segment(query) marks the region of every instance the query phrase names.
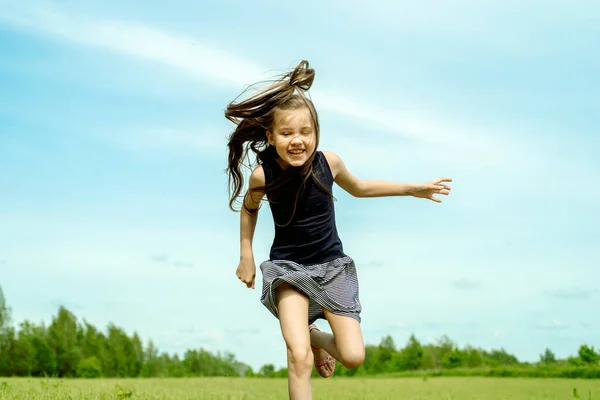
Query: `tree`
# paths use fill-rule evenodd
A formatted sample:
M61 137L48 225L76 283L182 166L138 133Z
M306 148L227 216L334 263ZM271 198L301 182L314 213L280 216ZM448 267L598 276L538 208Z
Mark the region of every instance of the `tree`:
M14 346L12 355L13 363L13 367L16 373L21 376L30 376L35 375L33 370L37 369L36 356L36 350L33 344L33 338L35 337L34 326L29 321L25 321L20 324L20 330L17 335L17 339Z
M84 320L83 325L83 336L80 343L81 353L83 360L92 357L96 357L101 367L102 375L108 376L107 371L109 364L107 349L108 348L106 336L92 325Z
M56 358L48 342L48 333L45 325L42 325L34 327L35 334L32 340L32 343L36 352L36 367L33 373L37 376L51 376L55 374L56 368Z
M77 376L84 378L99 378L102 374L102 366L100 361L96 356L92 356L87 358L83 359L78 363L77 370Z
M136 367L138 359L134 345L131 340L122 329L110 323L108 327L107 345L106 349L108 362L106 370L107 376L114 377L132 377L136 376Z
M586 345L581 345L578 352L579 357L583 363L587 364L594 365L598 364L600 357L596 352L594 349L594 347L590 347Z
M501 348L500 350L493 350L490 352L483 351L482 353L485 363L491 366L508 365L514 365L519 363L518 359L513 355L507 353L505 349Z
M374 372L377 368L377 357L378 347L373 345L365 345L365 359L363 363L358 369L363 369L366 373L370 373ZM344 370L344 368L340 369ZM357 370L352 370L355 371Z
M439 365L437 357L438 350L435 345L430 344L423 346L423 356L421 365L421 369L427 370L436 369Z
M540 362L546 364L552 364L556 363L556 358L554 353L548 348L547 347L544 353L540 355Z
M172 377L183 377L185 373L183 365L180 360L180 359L177 353L172 356L164 352L162 356L167 367L167 376Z
M401 358L403 366L408 370L415 370L419 368L422 363L423 353L423 349L420 343L412 333L405 348L401 352Z
M131 340L135 356L134 372L134 376L140 376L141 372L144 361L144 355L143 344L137 332L135 332Z
M386 372L390 369L393 356L396 351L395 344L393 339L389 334L382 339L380 343L377 347L373 355L374 359L372 365L374 373Z
M158 354L158 350L155 346L152 340L149 340L145 351L145 362L142 368L142 377L158 377L163 375L163 371L160 362Z
M445 357L454 350L458 346L446 335L444 335L438 340L437 345L438 350L437 354L438 366L440 366Z
M450 352L445 355L442 361L442 366L449 369L458 368L463 366L466 362L467 356L463 350L456 348Z
M11 316L10 318L11 309L7 306L3 292L0 286L0 374L6 374L10 366L10 360L9 355L11 344L11 336L15 334L10 328Z
M433 369L440 368L444 359L446 358L448 354L452 352L456 346L454 342L446 335L441 336L435 344L429 344L423 347L423 357L422 361L421 368L426 369Z
M483 364L483 358L479 350L475 349L476 348L467 347L466 349L465 347L466 357L466 361L467 367L472 368L477 368L482 366Z
M261 375L269 377L275 374L275 366L272 364L265 364L260 368L259 373Z
M77 366L81 358L81 350L78 345L78 333L76 317L72 313L61 305L57 316L53 320L48 330L50 346L56 355L56 372L59 377L72 376L76 375Z

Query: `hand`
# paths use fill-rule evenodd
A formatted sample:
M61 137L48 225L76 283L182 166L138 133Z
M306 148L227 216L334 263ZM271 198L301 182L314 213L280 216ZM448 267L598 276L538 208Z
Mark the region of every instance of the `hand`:
M448 195L450 190L451 190L450 186L443 184L443 182L452 182L452 178L439 178L429 182L419 185L415 191L413 195L414 197L421 198L429 199L436 202L441 203L442 201L433 195L436 194Z
M241 259L236 272L237 277L244 283L245 283L248 288L254 289L255 285L256 266L253 258L251 259Z

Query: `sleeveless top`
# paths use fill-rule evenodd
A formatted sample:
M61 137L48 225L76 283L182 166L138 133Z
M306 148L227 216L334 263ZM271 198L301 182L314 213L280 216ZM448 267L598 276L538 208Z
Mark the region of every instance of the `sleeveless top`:
M346 256L343 251L343 246L337 232L333 199L312 177L307 180L305 188L299 195L293 219L290 219L294 210L294 203L301 180L299 176L277 188L277 195L266 194L274 220L275 234L270 253L270 260L286 260L305 265L311 265L323 263ZM321 184L331 192L333 187L334 179L326 159L322 152L317 151L313 163L313 169ZM261 162L265 176L265 181L267 185L280 178L285 172L275 159Z

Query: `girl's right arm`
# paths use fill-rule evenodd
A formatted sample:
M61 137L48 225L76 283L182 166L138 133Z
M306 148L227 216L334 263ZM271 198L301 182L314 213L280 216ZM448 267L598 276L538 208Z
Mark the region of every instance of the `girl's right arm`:
M252 245L254 234L258 216L258 210L260 202L264 195L264 191L254 191L245 196L245 202L246 208L242 207L240 211L240 262L237 269L236 274L241 281L249 288L255 288L255 281L256 269L253 252ZM265 182L264 173L261 165L252 172L250 178L249 189L264 186ZM249 212L245 209L256 210L253 212Z

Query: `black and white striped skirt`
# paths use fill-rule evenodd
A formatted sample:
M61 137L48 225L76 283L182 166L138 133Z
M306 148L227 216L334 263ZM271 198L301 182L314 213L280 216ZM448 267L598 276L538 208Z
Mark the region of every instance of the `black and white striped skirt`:
M308 325L320 318L325 319L323 307L334 314L352 317L360 322L361 305L359 298L359 288L357 272L353 258L346 256L325 263L307 266L285 260L264 261L260 266L263 282L261 301L266 308L276 317L278 317L276 297L276 290L279 284L286 282L306 294L309 298L309 312Z

